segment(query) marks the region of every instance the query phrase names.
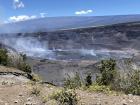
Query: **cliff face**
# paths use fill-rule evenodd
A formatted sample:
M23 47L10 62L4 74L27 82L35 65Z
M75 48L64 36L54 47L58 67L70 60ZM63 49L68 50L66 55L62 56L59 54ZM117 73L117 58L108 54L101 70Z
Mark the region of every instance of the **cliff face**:
M77 57L78 59L82 59L85 54L87 59L93 58L96 59L104 57L111 57L113 56L118 57L122 55L123 56L128 57L136 54L140 49L139 44L140 46L140 22L135 22L137 23L129 23L121 24L106 26L99 27L93 28L88 28L68 30L64 30L52 32L33 33L25 34L24 37L29 37L31 36L37 39L38 40L42 43L46 45L49 50L54 50L56 55L60 55L59 57L63 59L67 58L69 54L69 59L71 58L73 59ZM65 55L65 57L62 57L62 55ZM78 54L81 53L83 54Z
M2 34L0 40L4 43L16 49L26 53L30 56L39 55L38 57L47 58L45 57L51 56L51 58L64 59L75 59L73 58L80 59L91 59L91 58L95 59L102 58L102 56L106 57L110 57L129 56L127 57L134 55L139 52L140 48L139 46L140 44L140 22L136 22L134 23L129 23L106 26L105 26L93 28L93 27L88 28L84 28L68 30L63 30L52 32L47 32L29 33L7 34Z
M52 32L48 32L32 33L25 34L22 36L27 37L32 37L36 38L43 43L43 42L47 42L49 50L50 49L64 49L62 50L71 49L79 49L83 48L88 49L98 49L105 48L109 49L120 50L124 48L129 48L140 49L138 46L139 46L140 42L139 43L140 37L140 22L136 22L138 23L133 23L119 24L115 25L105 26L94 28L88 28L68 30L64 30ZM20 33L19 36L21 36Z
M138 23L132 23L128 24L125 24L115 25L103 27L95 28L77 29L73 30L61 31L56 32L48 33L42 35L44 40L48 40L48 44L50 49L52 48L61 49L79 49L83 48L88 49L100 49L104 48L111 49L120 50L124 48L129 48L140 49L138 46L140 45L140 41L139 43L140 37L140 24Z

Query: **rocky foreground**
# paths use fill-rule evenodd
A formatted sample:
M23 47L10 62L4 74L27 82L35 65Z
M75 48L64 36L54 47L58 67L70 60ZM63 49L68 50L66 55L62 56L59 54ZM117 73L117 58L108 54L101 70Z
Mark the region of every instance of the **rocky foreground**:
M1 66L0 67L0 74L1 72L0 79L0 105L58 105L58 103L54 100L49 100L45 98L52 94L52 93L57 91L61 89L61 87L56 87L48 84L44 84L38 83L33 82L22 75L17 75L13 74L12 72L14 71L14 73L17 72L21 72L17 70L12 68L8 68ZM122 93L112 94L107 94L103 93L91 92L84 90L79 90L81 89L77 90L76 91L78 98L78 105L118 105L140 105L140 97L129 94L130 95L126 95ZM39 92L35 94L34 91L39 91ZM9 74L9 70L13 71L11 72ZM5 73L2 73L3 72Z

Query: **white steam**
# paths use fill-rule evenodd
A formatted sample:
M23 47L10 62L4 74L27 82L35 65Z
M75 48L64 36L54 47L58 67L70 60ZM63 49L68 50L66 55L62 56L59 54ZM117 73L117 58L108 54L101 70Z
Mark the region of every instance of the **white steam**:
M28 36L20 35L18 36L13 34L11 35L0 35L0 42L16 50L17 52L21 52L27 54L27 56L43 58L44 59L72 59L81 59L81 57L84 57L84 59L96 59L109 58L113 57L114 58L128 58L132 57L132 55L137 53L138 52L132 50L127 50L125 49L124 51L116 50L100 49L101 50L87 49L84 48L80 49L69 49L65 50L61 49L54 48L56 47L50 48L54 50L50 50L49 47L49 46L47 41L45 39L44 41L37 39L38 38Z
M84 56L89 55L96 56L97 55L94 50L80 49L82 50L79 50L81 54L86 55Z
M2 39L1 42L10 47L15 49L17 51L21 53L24 53L28 55L29 56L36 57L40 57L42 58L48 56L48 58L53 56L53 52L50 50L48 50L48 43L46 42L41 42L38 40L32 37L17 37L19 38L15 37L4 37L4 36L0 39Z

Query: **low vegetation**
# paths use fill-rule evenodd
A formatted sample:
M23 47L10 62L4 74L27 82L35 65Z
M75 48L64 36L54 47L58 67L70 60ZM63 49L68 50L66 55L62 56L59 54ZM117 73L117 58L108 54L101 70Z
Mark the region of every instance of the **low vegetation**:
M23 62L19 62L18 67L18 69L23 71L27 73L31 73L32 71L31 72L31 68L27 63Z
M99 67L99 69L101 73L101 75L97 78L96 82L99 86L104 87L104 90L106 90L105 87L107 87L107 88L112 90L124 92L124 93L129 94L140 95L140 70L133 70L128 73L121 75L116 69L116 61L111 59L109 60L105 60L101 61L101 63ZM96 88L95 90L97 90ZM111 88L108 88L109 87ZM94 91L94 88L93 89Z
M119 84L118 84L120 87L119 86L120 90L121 90L125 92L127 94L131 94L140 95L140 70L136 70L132 71L132 72L127 74L125 77L121 77L120 81L119 79Z
M0 65L9 66L10 67L14 67L25 72L30 73L32 72L31 68L26 62L26 55L24 54L17 55L16 57L14 56L8 55L8 51L5 49L0 49Z
M77 105L78 101L77 95L75 91L71 89L64 89L60 90L56 92L51 95L50 94L50 99L54 99L59 102L59 105Z
M70 77L68 74L68 76L64 81L64 88L72 89L76 89L82 86L82 82L80 77L78 73L76 73L74 77Z
M113 93L113 92L109 86L101 85L100 85L96 83L95 83L91 85L90 85L87 90L91 92L101 92L107 94Z
M8 54L6 49L0 49L0 64L5 66L8 65Z
M31 95L34 95L39 96L41 91L39 87L35 86L34 86L31 91Z
M102 60L99 66L98 66L100 71L100 75L97 76L96 81L93 82L92 79L92 75L90 73L86 76L85 81L85 82L82 81L78 73L76 73L75 77L71 78L70 77L65 80L64 85L65 88L74 89L80 88L83 87L88 90L91 91L97 92L110 93L117 91L118 92L123 92L127 94L129 94L140 95L140 70L133 70L128 73L124 74L120 74L120 73L116 68L116 61L112 59L108 59L110 60Z
M35 82L41 82L41 79L37 74L33 73L32 76L32 81Z

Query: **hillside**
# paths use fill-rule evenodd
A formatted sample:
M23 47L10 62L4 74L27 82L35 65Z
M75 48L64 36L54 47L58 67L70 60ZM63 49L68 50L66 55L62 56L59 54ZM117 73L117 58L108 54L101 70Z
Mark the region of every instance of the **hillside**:
M53 105L51 104L57 105L62 104L58 101L70 95L70 99L77 98L78 105L110 105L114 104L119 105L139 105L140 101L139 92L139 75L138 73L130 75L132 73L139 70L140 64L139 59L140 61L140 47L139 49L140 41L139 43L140 37L139 35L140 31L140 22L129 22L127 23L122 23L104 26L96 27L89 27L83 28L62 30L58 30L51 32L46 31L41 32L15 33L4 33L0 34L0 48L6 48L8 51L8 55L12 56L12 57L19 62L12 62L12 64L17 63L16 66L12 65L14 67L18 67L18 64L20 64L18 57L22 56L23 61L24 59L23 55L19 55L19 53L27 54L27 57L24 63L30 64L27 66L25 65L22 67L29 70L34 74L28 74L14 68L0 66L0 104L13 105ZM101 75L101 72L99 66L101 60L111 58L115 59L115 69L121 75L117 75L113 84L104 86L105 85L93 84L97 82L96 76ZM72 78L78 73L80 80L83 84L78 88L72 90L76 93L71 95L71 91L67 86L67 89L63 92L63 86L65 86L65 82L64 80L68 77ZM92 77L90 78L93 83L90 87L86 86L86 78L89 73ZM33 80L27 79L29 75ZM128 77L130 76L134 77L132 80ZM30 65L32 69L28 69L29 65ZM109 69L107 67L103 70ZM38 74L36 77L34 73ZM114 90L118 88L117 92ZM110 66L108 63L106 66ZM49 84L57 85L53 86ZM54 96L54 99L50 98ZM113 86L115 88L113 91ZM78 86L78 84L75 85Z
M139 37L140 29L140 22L132 22L128 23L125 23L113 25L104 26L93 28L85 28L66 30L62 30L51 32L24 33L6 34L1 34L0 37L1 43L2 43L16 50L16 51L25 53L29 56L34 57L34 55L37 57L49 59L71 60L80 60L78 59L84 60L88 60L90 59L95 60L112 57L115 58L128 58L136 56L139 58L139 53L140 47L139 49L140 42L139 44L140 36Z
M120 15L116 16L80 16L74 17L76 16L64 17L49 17L37 19L24 21L13 23L6 24L0 25L0 33L24 33L33 32L44 31L46 32L60 30L64 29L81 28L93 27L104 26L114 24L130 22L135 22L140 21L140 15Z
M0 67L0 105L59 105L59 103L57 101L53 100L48 100L50 99L46 97L48 97L56 92L61 90L61 87L57 87L46 84L35 83L26 78L22 76L18 76L10 74L4 75L1 74L2 71L9 73L7 70L10 70L15 72L19 72L19 70L13 68L9 68L1 66ZM91 92L84 90L77 89L76 91L78 98L78 104L76 105L113 105L111 104L120 105L139 105L140 101L140 97L139 96L131 95L133 94L126 95L122 93L112 94L107 94L100 92ZM39 94L34 94L34 92L36 88L38 92L39 90ZM45 97L47 98L44 98Z

